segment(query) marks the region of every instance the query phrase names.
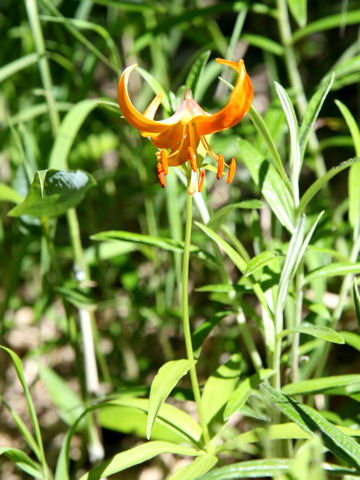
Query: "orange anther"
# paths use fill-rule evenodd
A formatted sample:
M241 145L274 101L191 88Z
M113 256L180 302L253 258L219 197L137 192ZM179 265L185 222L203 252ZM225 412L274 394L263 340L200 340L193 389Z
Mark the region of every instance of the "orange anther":
M164 173L164 175L167 175L168 173L168 157L166 149L163 148L161 149L160 158Z
M201 169L199 174L198 183L198 192L201 192L203 188L205 177L205 170L203 169Z
M224 158L222 154L219 154L218 157L218 161L217 176L218 181L221 177L223 173L224 167Z
M159 180L162 187L163 189L166 185L166 182L165 177L164 170L161 162L158 162L157 165L157 175Z
M232 158L231 162L230 163L228 175L227 179L227 183L230 184L232 181L234 177L236 169L236 163L235 158Z
M188 147L188 154L192 170L194 171L192 172L196 172L197 170L196 156L192 148L193 147Z

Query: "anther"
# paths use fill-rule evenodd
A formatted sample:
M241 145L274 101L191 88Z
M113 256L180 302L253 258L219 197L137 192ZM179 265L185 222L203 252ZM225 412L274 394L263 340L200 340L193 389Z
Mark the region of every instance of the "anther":
M168 156L166 150L167 149L163 149L165 148L161 149L160 158L161 163L163 168L164 174L165 175L169 174L168 173Z
M221 177L223 173L224 167L224 158L222 154L219 154L218 157L218 161L217 176L218 181Z
M196 155L195 154L192 148L193 147L188 147L188 154L192 170L196 173L197 171Z
M198 183L198 192L201 192L203 188L205 177L205 170L203 169L201 169L199 174Z
M164 170L161 162L158 162L157 165L157 175L159 180L162 187L163 189L166 185L166 182L165 177Z
M227 183L230 184L232 181L234 177L236 169L236 163L235 158L232 158L231 162L230 163L228 175L227 179Z

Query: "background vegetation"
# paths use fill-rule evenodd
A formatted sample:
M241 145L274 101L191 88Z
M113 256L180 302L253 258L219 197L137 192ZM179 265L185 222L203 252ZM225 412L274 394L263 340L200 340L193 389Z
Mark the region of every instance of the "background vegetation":
M359 477L360 472L359 418L360 299L355 276L360 272L360 175L359 92L360 68L359 1L272 0L255 2L187 1L55 0L2 0L0 8L1 47L0 52L0 273L0 402L0 473L7 480L33 477L60 480L80 478L163 479L216 479L273 477L292 480ZM131 97L142 112L160 86L166 93L161 114L166 117L176 108L186 86L191 87L198 102L209 112L217 111L228 99L232 73L214 62L216 56L237 60L244 57L255 91L252 111L239 125L211 137L212 149L239 162L235 180L230 186L208 171L202 196L194 195L189 282L189 302L192 337L205 420L212 442L208 444L203 426L198 424L183 335L181 298L182 260L187 195L183 171L171 167L164 191L157 182L155 148L123 119L116 102L117 83L124 67L136 62L141 68L132 76ZM155 374L165 365L153 386L149 404L150 387ZM101 463L115 456L112 463Z

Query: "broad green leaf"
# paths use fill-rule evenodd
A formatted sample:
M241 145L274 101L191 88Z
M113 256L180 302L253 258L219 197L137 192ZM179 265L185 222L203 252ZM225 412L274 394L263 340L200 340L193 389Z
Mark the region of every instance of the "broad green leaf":
M290 166L290 176L295 203L297 204L299 199L299 178L301 167L301 160L298 129L298 123L295 111L292 103L286 91L279 83L275 82L275 88L280 100L283 110L285 114L289 130L290 146L289 162Z
M315 410L305 405L299 403L274 389L268 385L263 384L262 388L266 393L269 398L277 407L281 411L290 419L296 423L308 433L314 434L319 431L324 444L334 455L341 458L356 468L360 470L360 445L351 437L347 435L338 428L328 421L319 413Z
M299 140L301 160L301 163L304 157L306 148L310 134L324 102L333 84L334 80L334 73L328 79L323 81L317 89L311 98L306 110L303 121L302 121L299 133Z
M52 401L57 408L60 416L67 424L71 426L81 414L85 410L81 399L75 391L69 387L69 386L54 370L42 364L39 369L40 377L44 384L50 396Z
M219 228L220 224L224 221L227 216L236 209L259 209L264 207L263 203L256 199L252 200L247 200L232 204L227 205L223 207L218 210L211 216L209 221L208 226L215 230Z
M0 201L6 201L18 204L18 203L22 202L23 198L18 192L6 184L0 183Z
M282 161L275 143L267 126L265 122L253 105L252 104L250 110L248 114L255 128L266 144L272 159L273 165L280 175L285 184L291 193L292 188L283 165Z
M189 370L191 366L191 360L183 359L181 360L175 360L165 363L159 370L157 374L154 378L151 387L149 399L149 405L147 422L146 433L147 438L149 439L151 435L151 431L160 408L173 389L179 381Z
M223 416L226 421L232 414L240 409L246 402L253 391L257 389L259 384L264 380L268 378L274 374L273 370L269 369L264 369L243 380L237 387L230 397L226 405Z
M273 459L269 458L262 460L256 460L244 461L216 469L196 479L197 480L228 480L258 478L271 477L278 477L282 473L286 473L289 469L292 461L288 459Z
M355 307L355 311L358 324L360 327L360 295L359 291L358 286L355 279L354 278L353 287L353 296Z
M198 85L204 72L205 67L210 57L211 51L207 50L202 52L198 57L193 63L187 76L185 81L185 85L192 90L194 99L197 100L197 95Z
M335 262L324 267L321 267L315 270L308 273L305 277L304 283L307 284L312 282L321 278L333 277L338 276L343 276L349 274L356 274L360 273L360 262L353 263L349 262Z
M49 163L49 169L68 169L68 156L75 139L80 128L90 113L97 107L115 108L115 111L120 112L117 104L105 99L98 98L94 99L87 99L78 103L67 113L62 121L50 154Z
M154 246L162 249L174 252L183 252L184 245L182 241L177 241L170 238L155 236L124 231L108 231L106 232L101 232L91 236L91 240L102 241L111 241L113 242L118 241L125 242L123 241L144 245ZM198 247L193 245L189 248L191 252L195 252L199 251Z
M166 453L170 453L185 456L195 456L200 455L200 452L194 448L186 447L168 442L158 441L150 441L150 442L137 446L117 454L112 457L108 460L93 468L87 473L80 478L80 480L99 480L102 478L115 474L133 466L144 462L158 455Z
M282 388L282 393L289 395L293 395L315 393L324 391L335 388L348 386L352 384L358 384L360 381L360 375L356 374L350 374L348 375L342 375L318 378L310 379L292 383L287 385Z
M15 448L7 447L0 447L0 456L4 455L22 470L28 474L36 478L42 478L43 473L40 465L32 460L27 454L20 450Z
M168 480L193 480L197 478L201 475L209 471L218 461L217 457L213 455L203 455L196 458L190 464L180 468L176 470L174 474L169 477Z
M38 62L39 58L38 53L32 53L19 58L7 64L0 67L0 83L14 74Z
M99 411L99 421L101 425L107 428L126 433L134 433L146 439L146 426L149 403L149 399L121 397L108 404ZM198 423L187 414L181 410L171 405L164 403L160 409L151 435L155 438L155 434L164 435L166 431L172 433L171 441L180 443L186 441L196 445L199 441L201 436L201 429ZM156 431L156 423L165 427ZM140 410L141 414L135 418L135 412Z
M235 354L224 364L219 366L215 372L208 378L204 386L202 396L202 405L206 421L208 424L219 415L229 400L239 381L240 375L244 366L243 359L240 354Z
M360 164L356 164L350 167L348 181L349 205L349 220L350 224L354 230L354 238L358 238L360 227ZM360 131L356 121L349 109L344 104L338 100L334 100L342 114L349 129L354 145L356 157L360 157Z
M241 158L248 169L253 180L262 193L269 204L275 215L283 225L286 228L292 233L294 230L294 206L292 197L287 187L282 178L272 165L263 158L265 157L248 142L243 139L239 139L239 149Z
M307 0L287 0L288 5L291 12L298 25L301 27L305 26L307 22Z
M248 276L253 274L260 269L264 268L264 267L273 263L273 262L277 262L283 257L279 253L275 251L265 250L251 259L246 268L245 275Z
M353 158L339 164L339 165L331 169L323 176L315 181L305 192L302 197L299 205L297 209L297 216L301 215L305 210L307 206L315 195L322 189L329 180L342 171L347 168L348 168L357 163L360 162L360 158Z
M300 333L310 335L315 337L320 338L329 342L340 344L344 344L345 343L344 339L341 334L332 329L328 327L318 325L302 325L295 328L291 328L283 330L280 334L281 337L294 333Z
M24 200L9 212L9 216L16 217L26 215L41 217L47 216L49 217L64 214L69 209L76 206L83 198L86 192L96 184L95 181L91 175L80 170L73 171L49 169L36 172L28 193Z
M268 37L249 33L244 33L241 37L243 41L247 42L251 45L259 48L262 50L267 51L275 55L283 56L284 52L284 48L280 43L276 42Z
M303 28L296 31L293 35L293 42L297 41L305 36L330 29L337 28L344 24L344 13L339 13L325 17L310 23ZM346 13L346 25L358 24L360 21L360 9L356 10L348 10ZM293 0L294 2L297 0Z

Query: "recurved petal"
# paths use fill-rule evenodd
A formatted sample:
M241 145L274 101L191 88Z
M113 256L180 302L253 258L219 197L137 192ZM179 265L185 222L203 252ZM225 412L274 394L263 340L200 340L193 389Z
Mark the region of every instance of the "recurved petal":
M217 62L228 66L238 72L238 77L229 99L225 107L215 114L208 116L200 116L196 118L196 122L198 133L201 135L205 135L217 132L231 127L237 124L249 111L253 97L253 89L251 81L246 71L244 61L241 59L237 62L225 60L218 58Z
M142 132L155 133L160 133L167 129L168 127L152 119L151 115L154 110L154 115L160 103L157 95L147 110L148 117L140 113L134 106L129 98L128 87L129 78L133 70L136 68L137 64L133 64L125 69L120 79L118 86L118 102L123 115L129 123ZM150 108L151 114L148 112Z

